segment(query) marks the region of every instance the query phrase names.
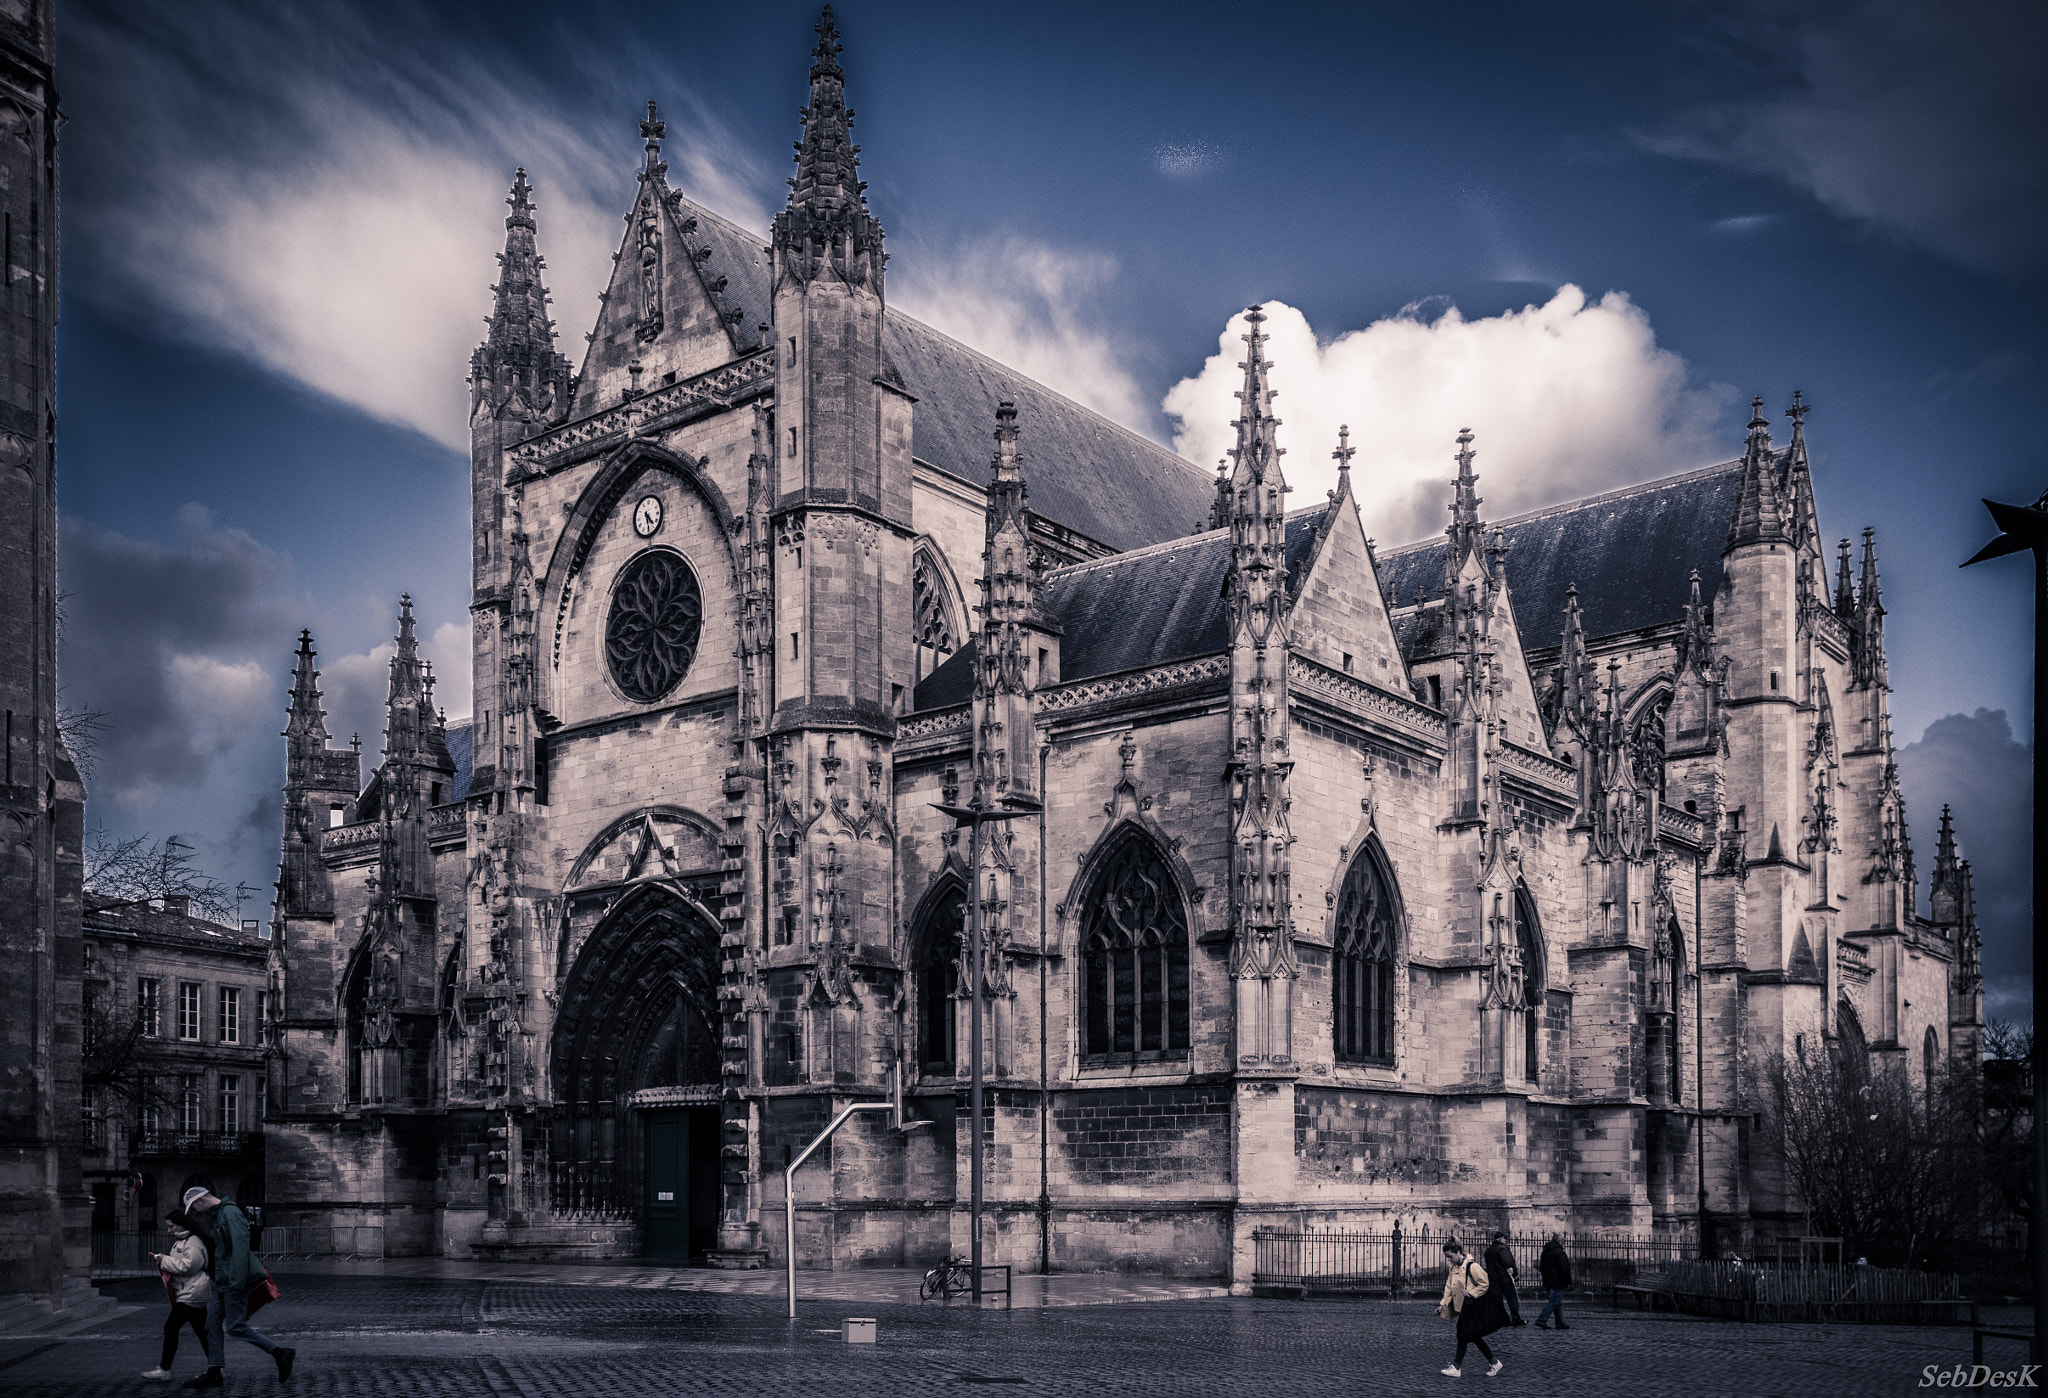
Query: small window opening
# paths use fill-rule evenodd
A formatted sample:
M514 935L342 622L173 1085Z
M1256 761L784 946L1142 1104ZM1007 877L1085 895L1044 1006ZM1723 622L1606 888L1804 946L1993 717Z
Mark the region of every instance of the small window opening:
M1037 653L1037 681L1041 684L1046 681L1049 661L1049 648L1038 648Z
M1431 703L1433 707L1441 708L1443 703L1441 677L1436 675L1429 675L1427 680Z
M345 824L345 809L343 805L336 803L329 806L329 828L335 828Z
M1779 691L1779 672L1774 671L1770 673L1769 682L1771 691L1775 693Z
M1684 803L1684 808L1687 813L1692 814L1697 814L1697 802L1693 799L1687 799Z
M441 783L435 782L430 785L430 806L437 806L443 803L443 787Z
M793 458L798 454L798 429L791 425L788 429L788 455Z
M904 687L901 683L892 683L891 688L892 711L900 713L903 707L902 703Z
M663 379L664 385L673 385L676 380L676 376L675 372L671 371L665 373Z
M791 633L792 651L792 660L800 660L800 638L798 633Z
M1342 669L1345 674L1352 674L1354 671L1354 659L1352 653L1342 653Z

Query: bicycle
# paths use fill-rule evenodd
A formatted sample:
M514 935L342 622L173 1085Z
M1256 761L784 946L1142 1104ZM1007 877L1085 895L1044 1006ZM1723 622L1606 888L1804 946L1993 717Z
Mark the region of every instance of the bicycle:
M971 1291L973 1287L973 1270L967 1258L956 1257L938 1265L925 1274L920 1289L920 1298L926 1300Z

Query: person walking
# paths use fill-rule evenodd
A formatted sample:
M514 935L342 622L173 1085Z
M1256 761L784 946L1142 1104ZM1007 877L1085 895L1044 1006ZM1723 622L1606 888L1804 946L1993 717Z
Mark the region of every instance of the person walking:
M1462 1376L1462 1365L1468 1346L1474 1346L1490 1364L1486 1375L1498 1375L1503 1362L1494 1356L1483 1337L1504 1325L1505 1313L1496 1297L1489 1297L1489 1277L1479 1263L1467 1257L1461 1244L1453 1239L1444 1244L1447 1278L1439 1309L1439 1316L1455 1317L1457 1346L1454 1361L1439 1372L1454 1378Z
M1518 1298L1519 1272L1504 1232L1494 1232L1492 1243L1484 1255L1484 1266L1506 1305L1510 1326L1520 1327L1525 1324L1520 1315Z
M206 1244L192 1232L183 1213L174 1211L166 1219L168 1237L173 1241L170 1252L150 1255L172 1291L172 1304L164 1325L160 1364L140 1377L159 1382L168 1379L178 1350L180 1331L188 1325L201 1345L209 1370L213 1367L205 1324L211 1292Z
M1570 1328L1565 1322L1562 1311L1563 1292L1573 1283L1570 1259L1562 1243L1561 1234L1553 1233L1543 1248L1539 1260L1539 1273L1547 1294L1546 1304L1540 1312L1536 1327L1549 1329L1548 1317L1554 1312L1556 1316L1556 1328L1561 1330Z
M274 1358L280 1383L290 1380L296 1357L295 1348L279 1345L247 1322L249 1290L267 1280L267 1272L251 1248L247 1213L231 1201L222 1201L202 1186L187 1188L182 1201L194 1228L210 1244L212 1292L207 1314L207 1332L210 1366L204 1374L183 1384L187 1390L224 1387L225 1339L230 1336L256 1346Z

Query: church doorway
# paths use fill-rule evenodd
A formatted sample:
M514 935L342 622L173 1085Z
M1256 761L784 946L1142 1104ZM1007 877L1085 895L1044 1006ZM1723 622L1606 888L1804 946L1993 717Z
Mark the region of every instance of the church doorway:
M648 1256L680 1258L715 1246L718 1200L720 1041L716 994L718 926L691 889L662 879L629 888L584 940L564 985L550 1053L557 1105L548 1147L551 1212L561 1221L640 1225L641 1249Z
M643 1254L650 1258L683 1259L715 1248L718 1217L719 1115L716 1107L647 1112L643 1118Z

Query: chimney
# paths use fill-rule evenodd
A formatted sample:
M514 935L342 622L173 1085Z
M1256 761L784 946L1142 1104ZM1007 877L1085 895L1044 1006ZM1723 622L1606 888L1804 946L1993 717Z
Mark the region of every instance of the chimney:
M164 913L190 917L191 913L191 901L190 894L165 894L162 899L162 909Z

